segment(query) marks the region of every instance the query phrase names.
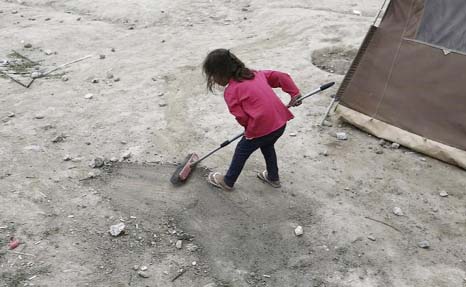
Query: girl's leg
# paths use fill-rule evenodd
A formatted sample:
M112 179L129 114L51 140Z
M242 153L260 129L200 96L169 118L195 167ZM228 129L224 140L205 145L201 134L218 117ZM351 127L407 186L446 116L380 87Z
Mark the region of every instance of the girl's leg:
M260 147L252 140L248 140L243 137L238 144L235 150L232 161L228 170L224 178L224 182L230 187L233 187L241 172L247 160L252 153Z
M277 158L274 146L273 144L267 146L261 147L261 151L264 157L266 164L267 174L267 178L271 181L279 181L279 176L278 169Z

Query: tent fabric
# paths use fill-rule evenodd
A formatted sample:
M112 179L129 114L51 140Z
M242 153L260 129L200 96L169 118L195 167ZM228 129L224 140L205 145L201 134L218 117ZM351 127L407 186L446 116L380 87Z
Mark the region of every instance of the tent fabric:
M466 53L466 0L441 0L425 0L423 17L417 32L416 40L449 50L457 51Z
M466 57L461 54L453 53L446 55L440 49L409 40L415 38L425 13L425 0L392 0L380 25L373 34L365 52L360 59L356 69L349 78L341 94L341 105L380 121L424 138L461 150L466 150L466 73L463 72L466 65Z
M396 142L403 146L410 148L414 150L428 155L446 162L460 167L466 170L466 151L465 151L424 138L378 120L372 118L353 110L340 105L337 109L337 113L341 116L348 122L353 125L380 138L385 139L389 141Z

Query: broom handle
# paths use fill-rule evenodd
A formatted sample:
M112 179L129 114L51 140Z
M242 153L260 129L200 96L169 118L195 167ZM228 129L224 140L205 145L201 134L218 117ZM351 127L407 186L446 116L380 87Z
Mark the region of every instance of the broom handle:
M191 164L191 166L195 166L196 165L200 162L207 158L219 150L227 146L233 142L240 138L244 135L244 131L233 138L224 142L217 148ZM298 98L298 101L301 101L309 97L327 89L331 87L336 83L334 82L330 82L326 84L325 84L314 90L305 95Z

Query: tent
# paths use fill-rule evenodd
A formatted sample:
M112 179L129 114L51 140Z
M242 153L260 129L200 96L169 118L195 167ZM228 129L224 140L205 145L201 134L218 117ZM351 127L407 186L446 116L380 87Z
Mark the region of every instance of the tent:
M402 145L436 158L459 166L466 169L466 0L391 0L377 26L378 18L370 28L356 56L337 93L340 102L336 110L344 120L376 136Z

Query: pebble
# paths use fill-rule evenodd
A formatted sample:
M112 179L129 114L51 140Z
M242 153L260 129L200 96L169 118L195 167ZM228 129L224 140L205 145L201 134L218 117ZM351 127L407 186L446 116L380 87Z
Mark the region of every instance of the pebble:
M44 115L42 115L38 114L40 115L36 115L35 114L34 119L43 119L44 117Z
M106 74L106 78L109 79L113 79L114 77L114 76L111 72L107 72Z
M69 80L68 76L64 75L63 75L61 79L63 80L61 81L65 81L65 82Z
M119 77L115 77L117 78L114 78L114 82L119 82L121 79Z
M115 48L111 48L111 52L115 52L117 50Z
M292 137L296 137L298 135L295 133L290 133L289 135Z
M319 152L319 156L320 155L327 157L329 155L327 150Z
M110 226L110 230L109 231L111 235L115 237L121 234L121 233L125 228L125 224L121 222L120 223Z
M443 190L438 194L442 197L448 197L449 194L445 191Z
M90 167L95 168L102 168L100 167L104 166L104 158L100 157L97 157L92 160L92 161L89 165Z
M344 132L337 132L336 134L336 138L339 140L347 140L348 138L347 134Z
M332 127L334 125L332 123L326 120L322 123L322 126L328 127Z
M182 249L183 241L182 240L178 240L176 243L176 248L178 249Z
M198 250L200 248L196 245L191 243L186 245L186 249L191 252L194 252Z
M14 10L10 13L15 14L19 13L18 12L17 10Z
M372 241L376 241L376 238L374 236L370 235L367 237L367 238Z
M147 271L148 269L148 267L146 266L141 266L140 269L142 271Z
M64 141L66 137L66 135L62 134L57 136L53 139L52 138L52 143L59 143Z
M10 118L15 117L15 113L11 112L6 116Z
M92 99L94 95L91 93L89 93L85 95L84 98L87 99Z
M294 232L296 236L300 236L303 235L304 231L302 226L297 226L295 230L294 231Z
M104 54L100 54L99 57L99 59L105 59L106 57Z
M400 210L402 209L398 207L394 207L392 211L393 213L394 214L398 216L403 216L404 214L402 210Z
M134 272L135 271L139 270L139 265L134 265L133 268Z
M418 246L421 248L427 249L430 248L430 244L427 240L423 240L423 241L418 242Z
M138 274L140 277L145 278L149 278L149 274L143 271L139 271Z
M54 54L54 52L50 50L44 50L44 52L46 55L50 55Z
M392 149L399 149L400 148L400 144L396 143L392 143L391 146Z
M196 266L197 264L196 260L195 262L194 260L192 263L192 266Z
M117 162L118 160L119 159L115 157L111 157L110 160L110 162Z
M91 82L95 84L95 83L99 83L99 79L95 79L97 78L93 79L92 80Z
M131 156L132 155L130 151L126 151L128 152L123 153L122 158L124 160L129 159Z
M376 149L375 152L377 154L382 154L385 152L383 150L379 148L380 149Z
M167 103L159 103L159 107L166 107L167 105Z
M32 48L32 44L28 43L27 42L24 46L24 48Z
M31 76L31 78L35 79L41 77L42 75L42 73L38 71L33 71L35 72L32 72L30 76Z

